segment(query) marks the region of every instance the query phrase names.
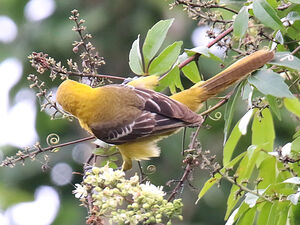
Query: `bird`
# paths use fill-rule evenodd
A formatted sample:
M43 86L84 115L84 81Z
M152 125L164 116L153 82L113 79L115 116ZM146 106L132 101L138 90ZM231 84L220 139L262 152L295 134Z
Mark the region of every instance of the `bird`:
M116 145L122 156L123 161L122 170L128 170L132 168L132 160L146 160L160 155L160 150L157 144L160 140L178 132L181 128L202 123L204 119L197 112L201 109L202 103L226 89L241 80L246 78L250 73L264 65L274 58L274 52L264 49L255 52L239 60L215 76L205 81L201 81L190 88L174 94L170 96L151 90L159 81L154 77L144 77L125 84L113 84L92 88L91 86L69 79L67 79L59 85L56 95L56 101L62 106L63 110L71 114L77 118L81 127L102 141L107 143ZM144 84L147 82L151 83L150 85Z

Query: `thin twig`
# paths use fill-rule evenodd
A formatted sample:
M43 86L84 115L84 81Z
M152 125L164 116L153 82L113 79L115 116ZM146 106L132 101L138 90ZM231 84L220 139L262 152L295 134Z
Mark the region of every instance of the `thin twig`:
M300 45L290 53L293 55L295 55L300 49Z
M186 168L185 166L184 172L181 178L178 182L174 189L172 191L168 199L168 201L172 201L175 197L179 189L183 186L184 182L188 179L189 176L192 171L192 163L194 162L188 162ZM189 144L189 148L195 148L196 140L201 127L201 125L200 124L197 128L196 132L194 134L190 146Z
M238 14L238 12L234 10L223 5L213 4L208 4L206 3L200 4L189 2L188 2L181 0L176 0L176 2L183 5L195 7L202 8L218 8L226 10L235 14Z
M220 107L226 103L232 95L233 93L233 91L230 91L224 98L212 107L201 113L200 112L200 116L203 116L208 114Z
M226 174L221 172L222 171L218 171L218 172L220 175L231 183L239 187L240 189L240 190L250 193L259 197L265 200L265 201L272 202L272 201L263 195L258 193L257 191L253 190L250 189L245 186L238 183L231 177Z
M168 201L172 201L175 197L175 196L180 188L181 188L183 184L188 177L190 173L192 170L190 164L187 164L187 165L182 176L180 180L177 184L175 188L173 190L168 199Z
M69 76L87 77L94 77L98 78L113 79L120 80L124 80L127 78L115 76L114 75L98 74L91 74L93 73L89 74L85 73L75 72L68 71L67 73L64 73ZM59 73L62 73L60 70Z
M55 145L52 145L45 148L37 147L34 148L37 150L25 152L24 153L20 155L18 153L17 157L11 158L9 157L4 160L0 165L0 167L8 166L13 165L19 161L23 161L27 158L34 156L42 152L45 152L53 150L57 148L64 147L66 146L75 144L90 140L94 139L96 137L92 136L88 136L90 137L87 137L80 139Z
M209 48L216 44L218 42L226 36L233 31L233 26L230 27L226 30L220 34L213 40L209 43L207 44L207 48ZM183 68L185 66L194 60L195 60L201 55L198 53L190 57L184 61L182 62L178 65L179 69Z

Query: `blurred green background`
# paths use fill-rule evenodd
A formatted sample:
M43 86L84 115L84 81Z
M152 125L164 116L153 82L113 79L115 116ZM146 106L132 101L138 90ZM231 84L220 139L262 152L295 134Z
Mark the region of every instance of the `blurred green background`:
M51 121L49 115L44 112L40 112L39 101L29 87L29 83L26 78L29 73L36 73L31 66L27 57L32 51L45 53L66 65L66 59L73 58L75 61L79 57L72 52L72 42L79 39L77 34L72 31L73 23L68 19L71 10L75 8L79 10L81 18L85 19L88 32L93 35L93 43L105 60L107 64L101 67L99 73L123 76L134 76L128 65L128 54L132 43L139 33L144 38L149 28L161 19L175 18L175 22L171 28L166 41L168 43L178 40L184 40L184 48L194 48L191 38L192 32L197 26L197 21L192 21L180 7L169 10L170 1L152 0L133 0L129 1L119 0L33 0L29 1L11 0L0 0L0 74L1 78L0 103L1 122L0 145L0 160L6 156L15 154L19 148L34 144L36 140L46 147L46 137L53 132L60 136L60 143L87 136L85 132L81 130L76 122L71 123L65 120L57 120ZM58 152L40 156L34 161L26 160L24 166L19 164L13 168L0 168L0 224L9 225L42 225L52 224L57 225L66 224L78 225L85 224L86 209L79 206L80 202L71 193L76 183L80 183L82 177L71 172L82 172L82 163L93 148L92 144L84 143L62 149ZM229 183L223 182L220 188L215 187L196 205L194 204L200 189L209 176L207 171L196 170L191 181L193 188L186 184L182 193L184 205L184 222L178 221L174 224L188 224L211 225L224 224L224 215L226 207L226 195L230 187ZM158 171L150 176L153 183L157 185L165 185L168 180L179 179L183 171L181 152L182 132L161 142L162 156L149 162L142 162L143 167L153 163ZM208 119L199 136L204 150L208 149L217 154L217 159L221 162L223 137L223 119L216 121ZM276 122L280 139L278 144L284 144L292 134L294 125L291 118L287 118L285 124ZM221 68L218 64L203 59L200 63L200 69L205 76L217 73ZM48 89L55 88L60 83L59 79L52 83L46 74L39 77L46 81ZM238 147L242 152L250 142L250 137L245 136ZM241 106L234 120L235 123L247 109ZM186 136L186 144L190 135L190 129ZM139 170L135 167L131 174ZM223 106L221 112L225 111ZM45 172L42 167L46 168Z

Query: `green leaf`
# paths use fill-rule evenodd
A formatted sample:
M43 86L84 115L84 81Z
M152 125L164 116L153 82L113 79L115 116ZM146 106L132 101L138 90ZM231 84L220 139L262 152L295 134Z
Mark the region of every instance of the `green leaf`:
M103 148L96 148L93 152L93 154L98 155L102 155L106 154L106 152L107 150Z
M156 91L160 92L161 91L167 87L169 87L172 94L176 93L176 87L182 90L184 89L181 83L180 76L180 71L178 67L179 66L175 66L168 74L161 79L159 85L156 89Z
M265 108L262 112L261 117L259 114L255 114L252 126L252 144L255 145L259 146L263 146L264 150L269 151L273 151L273 147L275 136L274 126L272 116L269 109Z
M155 58L150 64L149 69L148 71L149 75L161 75L165 73L169 70L170 70L173 65L176 61L180 53L181 47L183 42L181 41L177 41L179 42L175 42L171 45L170 45L161 52L160 55Z
M281 116L280 111L278 105L278 103L276 101L276 97L269 95L266 96L269 104L272 111L276 116L279 120L281 120Z
M271 7L267 1L263 0L257 0L253 1L253 12L255 16L256 17L266 26L271 28L274 30L278 30L283 29L283 27L282 23L275 10Z
M194 83L199 83L197 82L201 81L201 77L196 63L195 61L192 61L181 69L185 76Z
M276 32L275 39L277 41L282 45L284 44L284 39L282 34L280 30Z
M295 152L296 153L300 153L300 137L298 137L292 142L291 149L291 150Z
M232 156L234 150L240 139L240 138L242 135L238 127L239 122L238 122L233 129L226 143L225 144L223 152L223 165L226 165L230 160Z
M247 204L244 202L243 201L239 207L238 206L238 211L235 215L234 217L234 221L239 220L245 213L245 212L249 210L249 208L248 204Z
M221 168L221 172L225 172L225 168L230 168L234 166L245 156L247 152L246 151L242 153L236 157L228 163L225 165L224 166L222 170Z
M207 181L206 181L199 194L198 193L198 198L196 202L196 204L215 183L221 179L221 175L220 174L216 174L215 176L211 178Z
M293 55L289 52L276 52L273 60L268 63L270 64L287 67L293 69L300 71L300 59Z
M287 214L289 209L288 204L290 204L286 201L287 202L279 202L277 201L276 203L272 205L268 219L268 221L266 225L286 225L287 219Z
M129 55L129 65L132 71L136 74L140 75L144 74L143 67L142 59L140 50L139 41L139 35L138 38L133 42Z
M236 224L239 225L252 225L254 223L256 212L256 207L253 207L246 211L238 221Z
M248 82L253 85L261 92L266 95L271 95L277 97L285 97L292 98L294 97L292 93L290 92L288 87L284 81L284 80L279 74L272 72L274 71L268 70L263 69L261 70L254 74L256 75L248 77Z
M258 178L262 178L262 180L258 185L258 189L264 189L268 187L268 185L272 184L276 182L276 175L277 177L276 170L276 158L266 154L264 155L268 157L260 163L259 170Z
M225 123L224 128L224 145L227 139L227 136L230 130L231 126L231 124L235 109L236 109L236 103L241 91L242 85L239 84L237 88L235 88L235 93L230 98L226 105L225 111L224 114L224 119Z
M300 185L300 177L292 177L290 178L286 179L288 180L283 181L283 183L287 183L296 184Z
M298 12L294 11L291 11L291 13L290 11L286 17L286 19L290 22L294 22L298 20L300 20L300 16Z
M284 225L289 224L288 221L288 213L289 209L288 204L287 202L280 202L279 205L279 210L277 211L280 211L278 220L277 221L276 225Z
M288 0L291 2L296 4L300 4L300 0Z
M287 109L294 114L300 118L300 101L296 98L285 98L284 100L284 104Z
M250 146L247 150L247 155L243 158L238 167L235 174L238 178L237 179L237 183L239 183L244 180L249 180L251 176L253 169L254 169L256 160L261 150L261 146ZM239 187L233 184L229 195L227 201L227 208L225 216L225 220L227 219L231 212L242 196L241 195L237 196L236 197L236 193L239 189Z
M262 209L259 214L257 221L257 224L267 224L268 218L269 215L271 210L272 204L273 203L267 202L266 202L262 208Z
M222 178L220 174L216 173L214 177L211 178L207 181L206 182L200 192L198 196L198 198L196 202L197 203L211 187L218 181ZM237 163L245 156L246 152L243 152L231 161L221 169L221 172L224 173L226 169L232 167Z
M241 38L245 35L246 31L247 31L249 18L248 8L249 7L245 6L241 8L238 14L235 19L233 26L233 32L236 37Z
M247 131L248 125L253 115L254 110L255 111L254 109L250 109L241 119L239 122L238 127L242 135L246 135Z
M191 55L199 54L206 57L210 58L215 61L217 61L223 63L223 60L217 56L212 53L211 52L209 48L204 46L200 46L190 49L185 49L185 53L186 52L188 56L193 56Z
M170 19L166 20L162 20L157 23L149 30L147 34L144 42L142 51L143 51L144 62L145 64L145 68L148 68L149 63L157 53L165 39L167 33L174 20L175 19Z
M249 99L249 97L252 98L253 92L253 87L248 83L250 82L246 82L242 91L242 99L244 100L248 100L249 103L249 101L252 102L252 99Z

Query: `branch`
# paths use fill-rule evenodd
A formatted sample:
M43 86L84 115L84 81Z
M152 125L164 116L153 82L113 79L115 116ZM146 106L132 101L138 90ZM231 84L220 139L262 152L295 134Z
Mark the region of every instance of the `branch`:
M13 166L14 166L16 162L23 161L27 158L33 158L40 153L49 151L53 150L57 148L64 147L66 146L75 144L94 139L96 137L92 136L91 136L83 138L61 144L53 145L49 146L45 148L42 148L39 143L35 144L31 150L29 149L22 151L18 151L15 156L16 157L8 157L4 160L1 162L0 167Z
M176 0L175 2L179 4L200 8L218 8L226 10L235 14L238 14L238 12L232 9L227 7L224 5L212 4L208 2L205 2L201 4L200 3L196 4L198 3L187 2L183 0Z
M220 107L226 103L232 95L233 93L233 91L230 92L220 101L215 105L212 107L201 113L200 112L200 116L203 116L208 114Z
M209 48L216 44L218 42L226 36L233 31L233 26L230 27L226 30L220 34L213 40L209 43L208 43L207 47ZM197 53L196 54L190 57L184 61L182 62L178 65L179 69L183 68L185 66L194 60L197 60L200 55L201 54Z
M250 193L259 197L263 199L268 202L272 202L271 203L273 202L268 198L263 195L258 193L258 191L252 190L238 183L231 177L226 174L221 172L222 171L218 171L219 174L224 178L234 185L238 186L240 189L240 190Z
M189 160L190 159L185 159L184 162L188 164L187 165L184 170L184 172L181 178L178 182L176 186L172 191L168 199L168 201L172 201L175 197L179 190L183 185L184 183L188 178L193 169L193 164L194 166L195 162L193 159ZM198 126L196 131L193 135L192 140L189 146L189 149L195 149L197 137L200 130L202 124Z

